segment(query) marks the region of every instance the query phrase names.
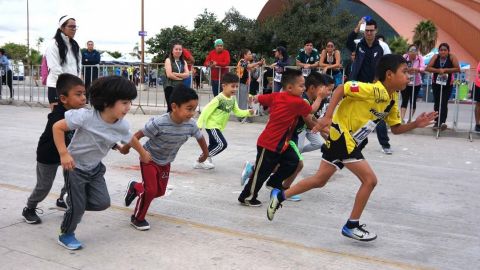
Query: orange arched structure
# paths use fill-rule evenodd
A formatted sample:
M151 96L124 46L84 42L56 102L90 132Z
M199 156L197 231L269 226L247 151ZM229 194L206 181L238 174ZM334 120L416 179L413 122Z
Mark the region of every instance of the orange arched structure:
M357 0L370 8L380 16L394 29L402 36L411 40L413 36L413 29L421 20L428 19L432 20L436 25L438 29L438 43L445 42L449 43L452 53L456 54L459 59L475 66L480 60L480 0ZM265 5L259 15L257 20L262 20L270 16L274 16L286 7L286 1L282 0L269 0Z

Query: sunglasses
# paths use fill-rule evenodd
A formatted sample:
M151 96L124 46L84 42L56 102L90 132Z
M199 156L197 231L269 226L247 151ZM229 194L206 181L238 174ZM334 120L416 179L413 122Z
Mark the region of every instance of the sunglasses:
M79 26L75 25L67 25L66 28L68 28L72 30L76 30L80 27Z

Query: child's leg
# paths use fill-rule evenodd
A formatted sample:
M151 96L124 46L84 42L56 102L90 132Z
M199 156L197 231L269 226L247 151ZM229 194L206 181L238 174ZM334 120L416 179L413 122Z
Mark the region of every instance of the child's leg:
M90 174L86 172L82 171L78 169L74 169L74 170L66 172L65 182L67 194L68 194L66 202L67 206L68 206L63 219L61 226L61 233L73 233L76 229L76 228L82 217L86 208L87 195L86 192L86 186L90 180Z
M304 165L302 160L300 160L294 173L285 180L284 180L282 185L283 187L283 189L288 189L291 185L301 170L303 169Z
M168 183L170 170L170 164L162 165L155 164L157 168L158 172L157 175L157 179L158 183L157 184L157 193L155 197L160 197L164 195L165 194Z
M311 176L299 181L299 182L291 187L285 191L285 197L287 198L299 194L303 193L314 188L320 188L324 186L328 181L332 175L336 172L337 168L333 165L323 160L322 160L318 169L315 175Z
M268 181L267 185L279 189L283 189L282 183L292 175L293 175L298 166L299 161L301 157L299 152L294 143L292 143L280 156L279 163L278 161L279 166L275 173L271 175Z
M158 179L160 175L155 163L151 162L147 164L141 162L142 182L143 181L144 192L140 194L136 204L134 215L136 220L143 221L148 210L150 204L152 200L156 197L158 189L158 185L159 181Z
M27 207L31 209L36 208L38 203L44 200L50 191L54 181L56 175L57 169L59 165L57 164L45 164L37 162L36 170L37 178L37 182L35 187L27 201Z
M268 150L257 145L257 156L252 176L248 182L245 186L238 199L238 200L242 202L246 200L255 200L258 194L258 192L261 188L266 180L270 175L273 170L278 163L279 157L280 155L274 152Z
M377 179L374 172L366 160L361 160L356 162L348 163L344 163L345 167L357 176L362 183L357 193L352 211L350 217L351 220L356 220L360 219L360 217L368 201L370 195L377 183Z
M314 133L310 131L312 130L307 130L306 133L306 137L310 142L310 144L304 146L302 153L303 152L309 152L321 149L322 145L324 144L324 140L323 139L319 133Z
M110 206L110 199L104 176L106 169L104 165L100 162L99 168L95 170L86 188L87 198L86 210L91 211L102 211L106 209Z
M222 133L219 129L206 129L207 133L209 137L209 144L208 148L209 152L209 156L212 157L218 154L227 148L227 142Z

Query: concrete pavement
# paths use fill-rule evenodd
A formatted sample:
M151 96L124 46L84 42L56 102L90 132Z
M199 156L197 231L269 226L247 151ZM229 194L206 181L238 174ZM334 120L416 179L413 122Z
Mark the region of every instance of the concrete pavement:
M3 204L0 208L0 269L167 269L418 269L475 269L480 263L480 235L478 231L480 201L478 197L480 190L480 141L445 137L436 140L432 137L410 134L391 136L394 153L391 157L383 155L375 137L371 136L364 154L379 177L379 183L371 198L361 221L378 234L378 239L370 243L362 243L342 237L340 230L349 214L359 182L351 173L345 170L335 175L326 187L303 194L300 202L285 202L272 223L266 219L266 205L258 208L240 207L236 199L241 189L239 178L244 160L254 160L256 152L255 142L264 125L260 123L247 124L230 121L225 132L229 147L214 160L216 167L213 171L193 170L192 165L200 150L192 138L181 149L173 165L167 195L153 201L148 218L152 229L143 233L129 226L129 218L134 208L122 206L124 190L129 180L140 178L136 152L126 156L111 152L104 161L107 168L106 178L113 206L104 212L87 212L77 230L77 237L85 246L83 250L68 251L56 243L63 212L53 206L63 181L60 170L50 196L40 205L44 212L41 225L30 225L23 222L21 211L35 183L35 151L39 136L44 128L48 109L10 106L0 106L0 194ZM305 168L300 177L314 174L320 160L320 152L305 154ZM127 117L134 131L142 127L150 116L130 113ZM261 190L259 198L264 204L268 202L268 190Z

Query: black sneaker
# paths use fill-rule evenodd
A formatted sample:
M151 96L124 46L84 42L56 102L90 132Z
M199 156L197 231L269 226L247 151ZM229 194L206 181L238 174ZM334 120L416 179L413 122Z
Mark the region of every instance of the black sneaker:
M67 209L67 206L64 200L62 199L64 198L58 198L56 201L56 206L60 208Z
M247 206L256 207L260 207L262 204L259 200L255 199L249 200L241 199L243 198L238 198L238 200L242 205Z
M126 191L124 197L124 202L127 207L131 204L136 197L137 196L134 187L137 182L136 182L132 180L128 183Z
M22 210L22 215L24 218L26 223L31 224L39 224L41 223L41 219L38 217L37 212L37 211L41 214L44 212L40 209L36 208L32 208L24 207L23 212Z
M132 214L131 219L131 225L136 229L142 231L148 230L150 229L150 225L149 224L146 220L140 221L136 220L134 216Z

